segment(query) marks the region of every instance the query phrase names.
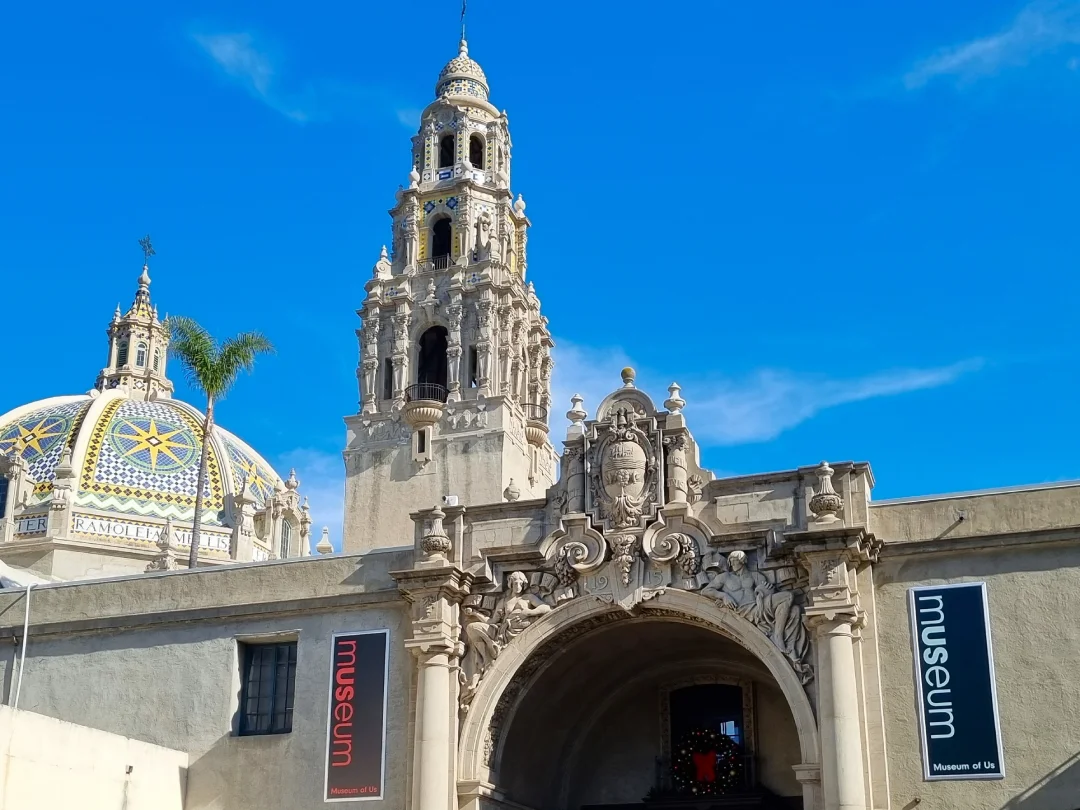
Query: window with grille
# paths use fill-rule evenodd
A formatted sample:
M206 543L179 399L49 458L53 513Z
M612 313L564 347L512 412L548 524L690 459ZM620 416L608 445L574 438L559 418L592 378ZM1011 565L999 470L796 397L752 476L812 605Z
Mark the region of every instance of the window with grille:
M145 367L147 356L147 345L141 342L137 345L136 358L136 365L139 367Z
M283 520L282 525L280 544L280 551L279 558L284 559L289 557L292 529L291 525L288 520Z
M128 341L121 341L118 347L117 360L117 366L121 367L127 364L128 360Z
M288 733L291 731L294 700L295 676L297 656L297 642L240 645L243 659L243 675L241 693L241 713L239 731L240 736Z

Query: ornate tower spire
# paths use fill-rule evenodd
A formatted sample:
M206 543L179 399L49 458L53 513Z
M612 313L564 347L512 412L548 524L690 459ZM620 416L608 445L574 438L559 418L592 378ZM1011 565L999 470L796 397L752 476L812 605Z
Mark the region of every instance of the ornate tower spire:
M413 531L406 509L396 516L376 504L390 480L397 489L390 504L429 503L446 493L459 496L463 504L498 503L511 477L525 498L541 497L554 480L556 455L548 437L553 342L536 293L526 281L528 220L524 200L510 193L510 138L507 115L490 102L488 79L462 36L457 55L442 68L435 84L436 99L422 112L419 133L413 138L407 186L399 188L392 211L393 250L376 261L361 310L359 381L362 412L352 421L347 459L356 455L355 509L347 503L344 548L349 551L395 544L390 534ZM387 456L378 446L397 441L406 457L393 463L413 470L406 476L382 474L381 483L366 478L380 473L364 455ZM482 437L468 452L454 445ZM363 511L363 525L352 518L351 511Z
M108 327L109 352L107 365L99 374L95 384L97 391L123 387L133 399L169 398L174 388L165 373L169 340L168 329L158 318L157 309L151 302L150 291L149 259L156 253L148 235L138 241L145 257L133 302L125 314L121 315L118 306Z

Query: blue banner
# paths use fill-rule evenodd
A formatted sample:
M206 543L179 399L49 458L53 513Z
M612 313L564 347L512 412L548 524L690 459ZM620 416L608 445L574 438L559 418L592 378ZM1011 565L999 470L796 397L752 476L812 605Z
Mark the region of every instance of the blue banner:
M925 780L1004 779L1004 771L988 608L985 583L962 583L951 585L913 587L909 593L915 663L916 686L923 754Z

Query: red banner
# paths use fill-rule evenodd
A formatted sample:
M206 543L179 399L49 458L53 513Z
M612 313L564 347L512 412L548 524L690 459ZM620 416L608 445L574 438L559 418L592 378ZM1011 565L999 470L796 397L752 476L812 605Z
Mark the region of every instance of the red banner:
M335 634L332 639L332 659L328 711L326 771L324 801L357 801L383 799L385 764L385 736L389 630L377 630L351 633Z

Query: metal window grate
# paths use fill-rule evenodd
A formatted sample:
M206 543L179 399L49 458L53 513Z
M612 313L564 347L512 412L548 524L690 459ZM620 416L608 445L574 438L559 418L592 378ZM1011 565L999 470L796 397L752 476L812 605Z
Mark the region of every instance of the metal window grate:
M287 733L291 731L294 700L297 642L244 645L244 672L241 700L242 711L239 734L243 736Z

